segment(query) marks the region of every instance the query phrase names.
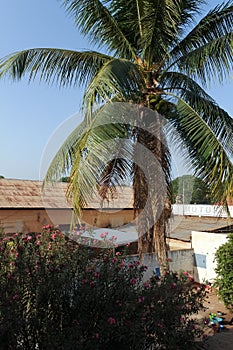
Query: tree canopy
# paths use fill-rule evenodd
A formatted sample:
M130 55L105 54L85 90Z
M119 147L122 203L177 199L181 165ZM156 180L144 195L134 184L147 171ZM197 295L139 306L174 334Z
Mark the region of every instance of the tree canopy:
M207 185L201 179L196 177L192 175L184 175L174 179L171 183L172 187L172 203L196 204L212 204L213 202L210 191Z
M215 254L215 258L217 265L215 270L217 274L214 285L218 288L218 293L223 301L226 307L233 310L233 272L232 268L233 264L233 233L228 235L228 240L226 243L219 247Z

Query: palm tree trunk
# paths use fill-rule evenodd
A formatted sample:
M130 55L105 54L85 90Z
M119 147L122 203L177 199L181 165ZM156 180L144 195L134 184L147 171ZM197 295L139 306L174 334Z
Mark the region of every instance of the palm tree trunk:
M168 202L168 198L170 182L170 160L168 148L165 142L160 118L158 113L153 112L148 118L148 112L143 110L140 128L138 125L135 132L137 136L137 144L143 147L140 153L136 147L134 170L134 179L133 183L134 193L134 204L135 216L137 216L138 228L138 251L141 256L144 253L157 253L159 263L162 270L167 267L166 225L171 212Z

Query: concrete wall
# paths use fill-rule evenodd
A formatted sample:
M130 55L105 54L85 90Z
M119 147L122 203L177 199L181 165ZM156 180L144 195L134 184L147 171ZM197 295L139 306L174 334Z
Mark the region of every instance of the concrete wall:
M206 281L213 282L216 276L216 274L214 270L216 266L214 259L216 250L223 244L227 241L227 234L223 233L219 233L192 231L192 246L194 250L194 280L201 283Z
M30 232L40 232L42 227L43 226L48 224L69 226L72 220L72 211L68 209L0 209L0 229L6 233L21 232L27 233ZM82 222L97 227L108 227L112 228L126 224L133 221L133 210L123 209L125 210L102 210L88 209L83 212Z
M183 249L185 250L169 251L168 253L168 257L173 261L169 262L169 266L170 270L174 272L187 271L192 275L193 275L193 253L194 255L193 249ZM142 263L148 267L148 268L144 275L144 279L147 280L152 276L153 276L156 268L159 268L159 266L156 254L143 254L142 261ZM135 260L139 259L138 255L129 256L131 260Z

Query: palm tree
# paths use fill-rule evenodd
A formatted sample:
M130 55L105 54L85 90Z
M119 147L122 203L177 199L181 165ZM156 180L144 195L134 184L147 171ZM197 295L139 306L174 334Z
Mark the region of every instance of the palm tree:
M233 148L232 137L233 123L231 118L214 100L205 90L211 81L223 82L232 70L233 56L233 2L229 1L217 6L209 12L196 24L195 20L205 2L204 0L66 0L62 2L68 12L73 16L75 24L82 34L90 39L91 43L98 45L105 53L94 51L79 51L45 48L35 48L14 53L2 59L0 64L1 76L8 75L14 79L20 79L28 73L31 80L37 76L49 83L55 83L61 86L80 85L86 87L83 99L84 120L74 131L59 150L49 168L46 179L60 179L68 170L70 177L70 184L67 196L72 198L77 214L91 198L93 189L97 189L103 198L108 191L130 179L133 183L135 212L138 212L139 249L140 253L158 251L160 262L166 264L166 222L171 211L168 204L170 176L170 150L166 141L168 136L174 140L176 144L186 149L185 157L193 169L195 174L205 181L218 200L225 201L231 190L233 179L232 154ZM149 151L143 156L146 163L146 170L135 148L138 143Z

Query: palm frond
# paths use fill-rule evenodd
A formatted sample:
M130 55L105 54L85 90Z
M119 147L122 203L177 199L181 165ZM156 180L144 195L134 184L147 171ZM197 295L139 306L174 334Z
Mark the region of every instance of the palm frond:
M79 216L82 210L92 199L95 194L109 182L110 185L122 184L122 174L128 175L129 169L127 164L128 160L132 158L132 142L123 140L128 133L127 128L121 116L116 120L114 114L118 113L115 107L110 104L96 110L92 115L92 120L86 118L78 128L72 133L56 155L51 164L46 175L45 182L59 179L65 171L70 173L70 183L67 195L73 202L75 211ZM108 165L116 160L115 165L120 163L117 159L125 159L125 162L121 162L122 171L117 173L112 166L111 174L106 172Z
M106 48L111 52L118 56L126 57L133 60L136 56L135 51L131 44L126 37L119 26L118 23L112 15L107 4L106 6L103 4L108 2L96 0L65 0L63 2L69 14L70 14L74 17L75 23L83 35L87 36L91 41L92 43L97 44Z
M44 181L45 185L48 182L54 182L59 181L60 178L69 173L75 158L75 150L79 141L85 133L87 126L86 119L80 123L68 137L58 151L54 157L48 168Z
M233 9L232 0L224 4L219 5L207 14L187 36L176 46L170 51L171 65L177 65L178 69L194 77L201 79L202 83L206 84L214 77L219 79L219 81L223 81L227 74L232 70L233 64Z
M5 76L7 75L14 79L21 79L24 75L29 74L29 80L34 79L37 75L40 79L50 83L55 83L64 87L72 85L82 85L86 86L101 68L103 64L110 60L110 56L93 51L87 51L81 52L52 48L35 48L17 52L0 60L0 76Z
M221 83L228 77L233 68L233 31L214 41L208 43L204 45L200 48L194 50L189 54L179 59L178 65L179 69L192 77L200 80L204 86L207 86L213 79L217 80Z
M143 76L137 65L127 60L121 59L113 59L105 64L103 66L92 80L89 85L85 92L83 101L85 106L87 110L91 110L91 109L95 102L99 103L103 103L107 101L115 99L119 101L124 101L137 100L141 95L142 91L145 87L144 77Z
M166 72L162 77L161 82L163 86L166 86L166 90L174 93L179 96L194 109L211 129L215 134L217 138L221 143L225 149L229 153L233 153L233 140L232 136L233 130L233 119L228 113L218 106L214 99L206 93L204 89L201 88L199 84L192 79L187 76L177 72Z
M180 138L188 150L188 156L187 163L191 162L192 167L197 175L207 183L216 201L226 201L227 196L231 193L233 182L233 176L232 153L229 155L211 127L211 125L208 125L201 115L196 112L191 106L182 99L176 96L178 100L177 107L177 114L172 123L177 132L180 136Z
M172 44L181 33L182 30L187 23L192 20L194 15L198 12L199 6L203 1L178 1L153 0L151 1L144 2L143 10L142 31L141 42L140 42L142 49L142 55L146 62L148 62L148 66L152 65L152 63L159 63L163 60Z
M129 184L132 179L132 163L130 160L133 154L127 151L127 155L122 153L122 144L125 140L119 140L121 144L117 147L115 151L114 158L109 161L104 167L101 173L101 177L99 181L98 192L101 198L105 199L110 191L113 198L118 188L124 185Z

